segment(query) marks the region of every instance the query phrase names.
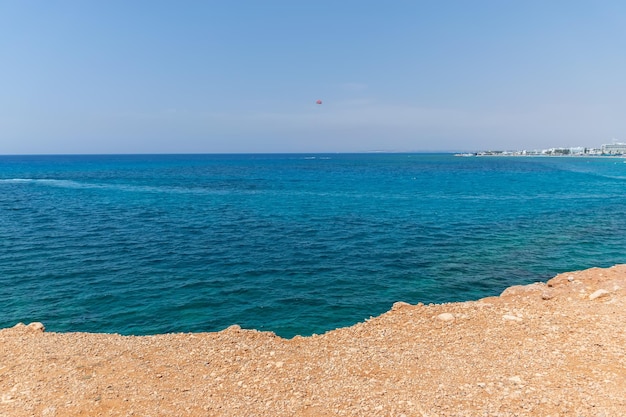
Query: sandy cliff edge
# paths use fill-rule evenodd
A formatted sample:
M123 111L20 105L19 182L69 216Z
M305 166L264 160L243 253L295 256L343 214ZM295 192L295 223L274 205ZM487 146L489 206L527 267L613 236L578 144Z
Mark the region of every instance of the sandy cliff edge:
M236 325L218 333L172 334L139 337L102 334L44 332L37 324L0 330L0 417L39 416L322 416L626 416L626 264L605 269L598 268L561 274L547 282L507 288L502 295L469 302L432 305L396 303L388 313L351 327L339 329L318 336L283 339L271 333L239 329Z

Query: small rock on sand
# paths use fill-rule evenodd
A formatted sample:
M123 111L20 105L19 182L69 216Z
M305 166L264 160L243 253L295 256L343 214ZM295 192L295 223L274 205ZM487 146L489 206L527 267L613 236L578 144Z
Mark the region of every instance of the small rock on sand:
M410 304L402 301L397 301L399 302L395 302L392 307L392 311L396 311L406 306L410 306Z
M608 295L609 293L610 292L604 289L600 289L589 295L589 300L594 300Z
M44 332L45 330L45 326L40 322L31 322L27 327L32 330Z
M45 331L45 326L40 322L33 322L28 325L23 324L25 323L20 322L15 325L14 328L18 328L23 329L35 331L41 331L41 332Z
M451 321L455 319L455 316L451 313L442 313L437 316L438 319L442 321Z

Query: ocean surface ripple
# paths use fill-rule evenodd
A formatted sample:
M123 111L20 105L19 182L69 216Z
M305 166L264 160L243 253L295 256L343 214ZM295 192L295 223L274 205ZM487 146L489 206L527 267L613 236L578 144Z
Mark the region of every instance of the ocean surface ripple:
M621 158L459 158L445 154L367 154L283 155L4 156L0 157L0 323L3 328L22 322L41 321L52 331L112 332L126 334L215 331L236 323L243 327L273 331L282 336L307 335L353 324L388 310L395 301L434 303L467 300L498 294L507 286L543 280L563 271L626 263L626 165Z

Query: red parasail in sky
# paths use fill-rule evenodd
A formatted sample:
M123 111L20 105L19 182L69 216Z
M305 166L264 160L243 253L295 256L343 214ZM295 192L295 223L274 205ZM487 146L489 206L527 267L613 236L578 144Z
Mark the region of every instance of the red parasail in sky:
M317 101L316 99L316 104L319 104L317 105L322 104L322 100L318 99Z

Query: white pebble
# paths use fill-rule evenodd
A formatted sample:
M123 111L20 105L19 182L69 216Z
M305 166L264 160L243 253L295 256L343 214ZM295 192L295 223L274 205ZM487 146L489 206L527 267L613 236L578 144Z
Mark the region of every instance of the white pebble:
M515 376L508 378L510 382L511 382L515 384L521 384L522 381L520 377L518 376Z
M610 292L604 289L600 289L589 295L589 300L594 300L601 297L607 296L609 293Z
M451 313L442 313L437 316L438 319L444 321L451 321L455 319L454 315Z

